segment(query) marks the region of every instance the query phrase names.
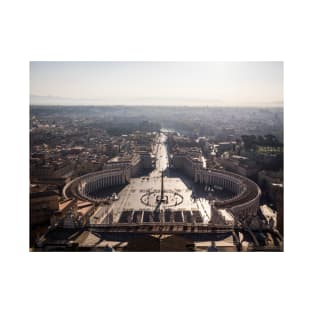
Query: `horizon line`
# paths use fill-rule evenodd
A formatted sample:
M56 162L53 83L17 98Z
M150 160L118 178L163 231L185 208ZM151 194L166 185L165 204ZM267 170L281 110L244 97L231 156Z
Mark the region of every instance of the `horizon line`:
M153 105L143 104L37 104L39 103L35 104L30 103L29 105L34 107L37 106L44 106L48 107L49 106L58 107L62 106L63 107L183 107L198 108L196 107L206 108L210 107L211 108L283 108L283 102L282 105L271 105L273 106L267 105L213 105L189 105L185 104L181 105L177 104L178 105L170 104L162 104L158 105L154 104Z

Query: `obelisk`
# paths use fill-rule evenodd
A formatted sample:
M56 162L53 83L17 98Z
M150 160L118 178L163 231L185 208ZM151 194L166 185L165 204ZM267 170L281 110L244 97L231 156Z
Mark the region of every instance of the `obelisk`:
M163 170L161 173L161 195L160 200L163 201L164 201L164 179Z

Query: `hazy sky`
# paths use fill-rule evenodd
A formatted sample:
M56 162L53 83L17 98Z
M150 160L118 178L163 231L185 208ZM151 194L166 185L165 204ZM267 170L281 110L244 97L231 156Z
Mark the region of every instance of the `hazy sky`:
M198 105L221 106L283 106L283 62L277 62L30 62L30 104L91 104L152 105Z

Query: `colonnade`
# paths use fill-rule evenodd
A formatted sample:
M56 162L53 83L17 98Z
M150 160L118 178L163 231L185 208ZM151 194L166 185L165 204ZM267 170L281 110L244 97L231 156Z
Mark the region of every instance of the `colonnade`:
M111 187L128 183L130 179L130 168L126 167L121 168L109 168L99 172L94 173L90 173L77 178L72 181L65 186L63 193L66 196L71 194L78 197L81 196L81 197L89 199L91 193L96 190L103 189Z
M103 189L105 188L114 186L124 184L126 183L126 179L125 175L121 172L117 173L116 172L111 174L109 173L108 172L105 176L104 174L91 178L87 181L83 183L83 189L82 187L81 192L83 195L87 195L94 190Z
M217 185L222 187L234 193L236 195L230 199L223 201L217 201L215 202L218 207L222 207L227 209L232 212L237 219L242 221L247 220L253 216L255 216L259 207L259 203L261 192L259 188L255 183L244 177L231 173L227 174L222 172L209 170L205 169L199 169L195 171L194 180L197 183L209 185Z
M232 176L221 173L213 172L209 170L201 169L200 170L196 170L194 180L197 183L209 185L217 185L222 187L236 194L241 193L244 189L245 187L243 183L238 179Z

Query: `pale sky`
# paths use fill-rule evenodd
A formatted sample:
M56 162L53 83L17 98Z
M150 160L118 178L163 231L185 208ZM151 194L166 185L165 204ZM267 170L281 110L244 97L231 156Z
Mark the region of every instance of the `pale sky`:
M283 106L283 62L30 62L30 104L54 104L129 105L174 105L237 106Z

